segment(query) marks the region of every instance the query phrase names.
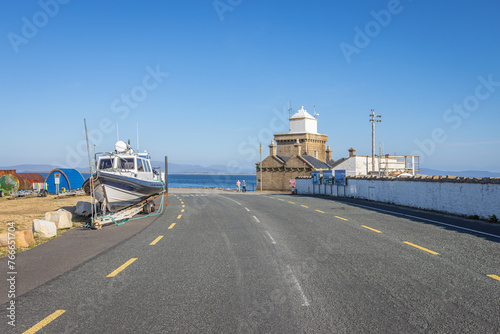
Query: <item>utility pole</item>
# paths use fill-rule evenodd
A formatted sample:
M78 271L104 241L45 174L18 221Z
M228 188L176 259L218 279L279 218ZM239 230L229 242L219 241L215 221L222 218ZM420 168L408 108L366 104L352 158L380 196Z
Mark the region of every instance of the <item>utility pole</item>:
M262 193L262 185L263 181L262 176L262 142L260 142L260 190Z
M375 123L379 123L382 121L378 118L381 118L381 116L375 114L374 109L371 109L370 120L369 120L372 124L372 173L375 172Z

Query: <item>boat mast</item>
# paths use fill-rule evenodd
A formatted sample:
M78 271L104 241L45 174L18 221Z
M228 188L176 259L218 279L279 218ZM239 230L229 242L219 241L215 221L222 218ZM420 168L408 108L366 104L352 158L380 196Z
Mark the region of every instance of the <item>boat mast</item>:
M90 179L91 195L92 215L92 220L91 220L93 228L93 225L94 219L97 213L98 212L95 212L97 209L95 205L94 206L95 200L95 195L94 197L95 192L93 174L93 170L91 160L90 150L89 145L88 134L87 130L86 119L84 118L85 131L86 137L87 149L88 153L89 165ZM95 147L94 150L95 152Z

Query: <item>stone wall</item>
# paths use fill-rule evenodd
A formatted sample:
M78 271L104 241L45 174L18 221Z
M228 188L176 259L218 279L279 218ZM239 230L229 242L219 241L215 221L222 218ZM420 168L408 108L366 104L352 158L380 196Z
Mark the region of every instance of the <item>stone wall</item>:
M314 157L314 151L318 151L318 159L326 163L325 146L329 136L322 134L315 134L305 133L301 134L293 133L284 133L280 134L275 134L274 136L277 146L277 155L282 156L291 156L296 154L296 148L293 146L298 138L301 145L301 153L309 155Z
M316 194L359 198L412 207L468 216L476 215L485 219L494 214L500 219L500 178L478 178L443 176L425 176L406 178L358 176L359 177L347 177L347 187L331 185L313 185L310 177L300 177L296 179L297 189L297 194Z
M273 172L263 170L262 174L263 184L263 190L280 191L291 191L291 187L289 185L289 181L298 177L304 174L304 171L299 171L288 169L280 168L279 170L271 171ZM260 190L260 171L257 171L257 187L256 189Z

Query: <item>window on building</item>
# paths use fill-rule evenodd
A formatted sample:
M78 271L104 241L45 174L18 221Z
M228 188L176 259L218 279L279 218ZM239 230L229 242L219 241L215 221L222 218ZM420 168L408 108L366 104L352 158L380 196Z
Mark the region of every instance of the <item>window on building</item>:
M318 151L314 151L314 156L316 159L320 159L318 157Z

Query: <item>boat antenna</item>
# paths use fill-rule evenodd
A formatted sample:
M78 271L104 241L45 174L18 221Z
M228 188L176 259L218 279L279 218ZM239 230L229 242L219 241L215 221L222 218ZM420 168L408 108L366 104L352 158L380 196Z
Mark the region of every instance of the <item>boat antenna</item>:
M139 149L139 131L138 122L137 125L137 152L141 151Z
M87 130L86 119L84 118L85 131L87 147L89 163L90 179L91 196L92 214L91 226L93 229L93 225L95 216L94 210L98 210L95 207L94 202L95 204L94 196L95 190L94 188L93 171L91 160L90 150L89 145L88 134ZM95 147L94 145L94 149L95 151Z
M116 123L117 135L117 141L119 141L119 134L118 123Z

